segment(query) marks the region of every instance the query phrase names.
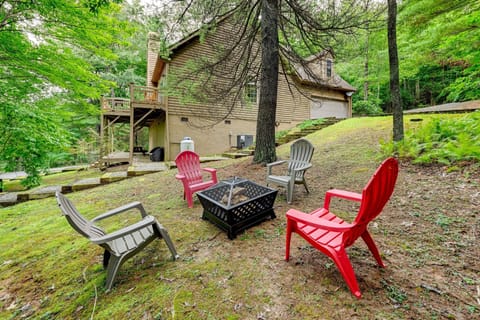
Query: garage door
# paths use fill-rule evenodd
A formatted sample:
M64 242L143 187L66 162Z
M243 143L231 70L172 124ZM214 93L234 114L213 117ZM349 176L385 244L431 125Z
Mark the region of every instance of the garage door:
M313 119L329 117L344 118L348 118L348 106L347 102L341 101L321 99L315 99L311 101L311 107L310 118Z

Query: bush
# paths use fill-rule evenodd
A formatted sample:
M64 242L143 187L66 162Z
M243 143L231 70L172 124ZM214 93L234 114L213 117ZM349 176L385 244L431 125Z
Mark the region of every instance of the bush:
M376 115L383 114L382 110L377 103L374 102L369 100L360 100L358 101L354 101L352 107L354 116L355 115Z

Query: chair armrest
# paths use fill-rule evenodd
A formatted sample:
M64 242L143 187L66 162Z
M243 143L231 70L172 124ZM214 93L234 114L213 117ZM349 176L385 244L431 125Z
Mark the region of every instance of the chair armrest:
M177 174L176 173L175 178L179 180L183 180L186 179L186 176L181 174Z
M143 217L144 217L148 216L143 206L140 202L136 201L135 201L117 208L113 209L102 214L92 219L92 223L109 217L119 213L127 211L133 209L138 209Z
M296 172L303 171L308 169L313 166L311 165L313 164L308 163L310 164L307 164L303 166L296 168L292 171Z
M283 164L287 162L287 160L281 160L271 163L266 164L267 168L267 176L271 175L272 173L272 167L275 166Z
M286 213L287 219L291 220L309 225L318 228L326 230L333 231L341 232L346 231L352 228L354 226L351 224L346 222L341 224L324 219L318 218L295 209L291 209Z
M216 184L218 182L217 177L217 170L213 168L202 168L203 171L208 172L211 174L212 181Z
M91 241L96 244L103 244L119 238L123 237L148 226L153 224L157 222L153 216L147 216L138 222L129 226L115 231L98 238L90 238L90 242Z
M323 207L328 210L329 210L330 202L332 197L337 197L345 199L354 201L361 202L362 198L362 195L358 193L354 192L347 191L335 189L332 189L327 191L325 197L324 205Z
M279 165L284 163L288 161L286 160L280 160L278 161L266 164L267 168L268 167Z

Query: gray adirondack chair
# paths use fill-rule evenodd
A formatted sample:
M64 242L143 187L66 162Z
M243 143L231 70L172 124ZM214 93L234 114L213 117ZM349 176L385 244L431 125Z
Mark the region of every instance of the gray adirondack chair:
M70 200L61 193L57 191L56 196L57 202L63 214L71 226L78 232L87 238L92 242L99 245L104 248L103 266L107 269L106 290L110 290L120 267L126 260L136 254L152 241L157 238L163 238L167 245L175 261L179 257L167 231L153 216L147 214L143 206L140 202L133 202L109 211L96 217L92 220L88 220L81 215ZM143 220L108 234L94 223L101 220L132 209L139 209Z
M266 177L267 186L271 183L285 187L287 195L287 201L290 205L293 199L294 188L295 184L303 184L307 192L309 192L305 179L305 172L313 165L310 163L314 150L314 146L307 140L302 138L297 140L291 145L290 152L290 158L287 160L282 160L267 164L267 179ZM286 175L272 175L273 167L274 167L288 162L288 167Z

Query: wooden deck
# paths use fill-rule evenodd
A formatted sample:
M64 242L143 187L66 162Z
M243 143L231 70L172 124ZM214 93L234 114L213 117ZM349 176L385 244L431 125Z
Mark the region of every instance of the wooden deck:
M473 101L450 103L440 105L421 108L408 110L404 110L403 113L407 114L424 113L447 112L465 112L472 111L480 109L480 100L473 100Z

